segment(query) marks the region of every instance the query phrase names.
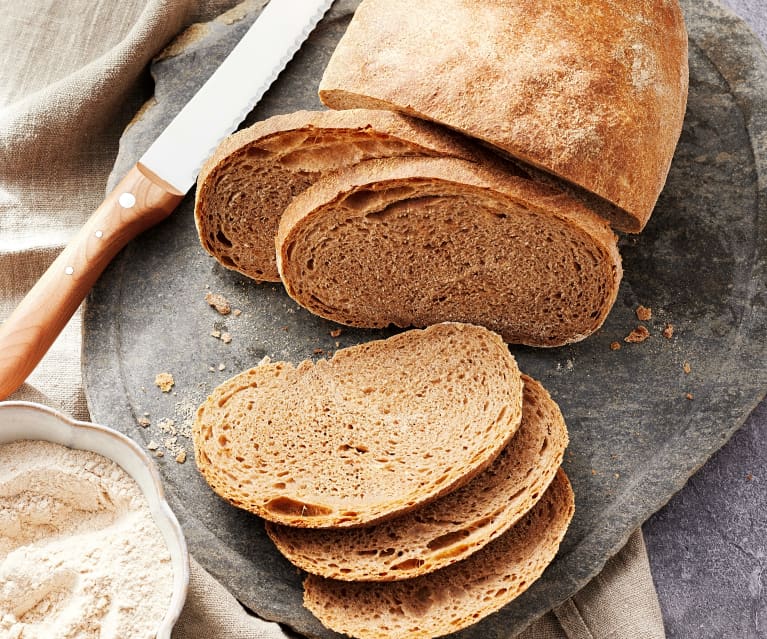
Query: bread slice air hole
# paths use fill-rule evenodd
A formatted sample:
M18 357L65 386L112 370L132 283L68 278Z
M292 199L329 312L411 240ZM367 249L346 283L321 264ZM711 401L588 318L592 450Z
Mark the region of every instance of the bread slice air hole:
M307 503L286 497L280 497L270 500L265 506L266 510L272 513L281 515L298 516L304 518L309 518L329 515L333 511L331 508L320 505Z

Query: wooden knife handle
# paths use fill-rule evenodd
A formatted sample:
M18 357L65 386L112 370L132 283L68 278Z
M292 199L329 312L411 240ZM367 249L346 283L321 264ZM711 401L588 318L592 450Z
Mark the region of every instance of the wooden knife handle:
M131 239L168 216L178 205L184 196L140 165L135 165L92 215L12 313L0 326L0 400L5 398L19 387L40 361L108 264Z

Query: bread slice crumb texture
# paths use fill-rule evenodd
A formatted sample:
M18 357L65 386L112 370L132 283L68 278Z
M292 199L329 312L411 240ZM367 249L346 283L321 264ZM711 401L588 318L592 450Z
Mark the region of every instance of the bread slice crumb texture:
M244 372L217 387L197 412L193 433L197 466L214 491L233 504L277 523L308 527L355 526L378 521L409 511L465 484L492 463L520 426L522 407L522 381L516 362L499 336L481 327L455 323L446 323L337 351L333 359L301 363L297 368L286 362L268 363Z
M460 630L495 612L525 591L543 572L553 559L574 513L574 495L564 471L560 469L548 490L528 514L506 533L467 559L438 571L413 579L384 583L338 581L311 575L304 581L304 604L327 628L361 639L412 639L437 637Z
M415 577L441 568L466 558L503 533L533 507L553 479L561 463L568 439L566 427L559 408L539 383L523 374L524 392L522 421L519 430L491 466L465 486L416 511L380 524L351 530L315 530L267 524L267 531L281 552L293 563L308 572L330 578L352 581L389 581Z
M277 239L278 265L287 291L297 302L314 313L344 324L364 327L425 326L442 321L457 321L483 325L501 334L506 342L540 346L558 346L582 340L601 326L615 300L622 272L615 236L606 223L569 196L520 175L512 175L454 158L398 158L362 163L323 179L296 198L283 215Z
M195 219L200 240L204 248L224 266L257 280L280 281L275 258L274 241L281 214L293 198L325 174L369 159L402 156L451 156L473 159L473 147L454 134L434 125L392 112L361 109L342 112L322 111L303 111L275 116L236 133L224 140L200 172L195 204Z

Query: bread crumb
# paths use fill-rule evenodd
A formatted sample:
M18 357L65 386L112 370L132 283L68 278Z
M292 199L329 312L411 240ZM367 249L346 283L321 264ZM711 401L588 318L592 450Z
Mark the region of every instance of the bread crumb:
M689 362L685 361L683 364L683 370L685 374L690 374L691 370L691 366Z
M257 366L260 366L265 365L271 363L271 358L268 356L264 356L257 364Z
M620 477L620 473L614 473L614 477L615 479L619 479Z
M218 370L220 371L224 371L226 369L226 365L224 363L220 363L218 366Z
M329 333L331 337L335 338L339 337L342 333L342 329L338 328L340 329L335 329L330 331Z
M625 342L630 343L640 343L646 340L650 336L650 332L645 326L639 325L627 336L624 339Z
M169 373L165 372L166 373L158 373L155 378L155 384L159 387L162 392L166 393L171 390L175 383L173 376Z
M558 371L564 370L569 371L573 370L574 366L574 361L571 359L567 359L564 364L564 366L562 362L557 362L556 369Z
M175 420L168 418L166 418L159 421L157 425L160 431L167 434L175 435L176 433Z
M694 397L693 394L688 392L685 396L687 400L693 400Z
M323 349L319 348L315 348L313 351L314 354L317 355L321 354L324 352Z
M722 151L717 154L715 158L715 162L720 163L727 162L733 159L732 155L724 151Z
M145 428L149 427L151 423L150 420L146 417L139 417L137 421L138 425L144 428Z
M286 332L287 332L289 328L286 324L286 326L282 326L281 329Z
M621 344L617 341L613 341L610 345L610 349L614 351L620 350L621 348Z
M231 333L225 332L221 334L221 340L226 344L227 344L231 343L232 339Z
M673 324L669 323L668 322L662 332L663 337L667 339L671 339L673 336L674 332L674 328Z
M222 295L218 293L209 293L211 292L205 294L205 301L221 315L228 315L231 311L231 306L227 299Z
M210 336L211 336L217 339L220 339L222 335L221 331L215 329L210 332Z
M159 449L159 444L154 440L150 440L150 441L147 445L148 450L153 451L155 451Z
M652 317L652 309L644 306L640 304L636 309L636 314L637 318L641 321L649 321Z
M176 455L175 460L177 463L182 464L186 461L186 457L187 455L186 450L182 450Z
M242 313L243 312L239 309L234 309L232 312L233 315L239 317Z
M159 458L165 457L164 456L164 452L161 450L156 450L155 452L155 456Z
M596 470L592 468L591 471L592 476L596 476L597 475L597 471Z
M753 479L753 475L752 473L748 473L745 478L746 478L747 481L752 481Z

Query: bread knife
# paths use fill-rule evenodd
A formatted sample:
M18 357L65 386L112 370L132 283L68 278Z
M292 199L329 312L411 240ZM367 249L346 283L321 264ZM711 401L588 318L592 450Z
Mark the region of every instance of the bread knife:
M135 236L166 218L177 206L195 182L200 168L224 137L233 132L278 76L332 4L332 0L271 0L229 55L101 204L6 320L0 326L0 399L4 399L19 387L43 357L110 261Z

